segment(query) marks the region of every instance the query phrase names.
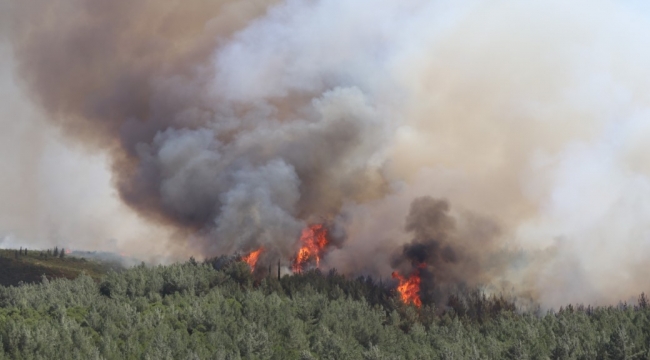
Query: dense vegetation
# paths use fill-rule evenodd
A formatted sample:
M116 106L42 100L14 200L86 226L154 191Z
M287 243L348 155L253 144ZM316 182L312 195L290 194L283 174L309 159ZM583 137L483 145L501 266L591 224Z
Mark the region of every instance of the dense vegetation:
M255 280L246 263L190 262L184 264L152 267L139 266L122 272L109 272L100 283L84 274L73 280L43 278L41 283L0 288L0 358L31 359L69 358L74 359L648 359L650 340L650 309L644 295L636 305L598 308L571 306L545 314L517 311L511 302L499 297L487 297L476 292L450 297L449 306L416 308L402 304L390 290L368 278L348 279L334 272L324 274L314 271L281 278L267 277Z

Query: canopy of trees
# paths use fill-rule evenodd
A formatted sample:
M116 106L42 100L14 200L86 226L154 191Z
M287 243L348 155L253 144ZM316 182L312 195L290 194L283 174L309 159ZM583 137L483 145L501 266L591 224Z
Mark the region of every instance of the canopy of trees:
M326 274L314 271L281 278L266 277L255 281L246 263L193 262L155 267L140 266L120 272L110 272L100 283L83 274L74 280L43 278L41 283L11 287L0 287L0 358L17 359L380 359L649 359L650 311L645 295L641 297L638 305L596 308L572 306L544 314L516 310L512 303L501 297L489 297L476 292L451 297L445 307L403 305L392 291L368 278L348 279L333 272Z

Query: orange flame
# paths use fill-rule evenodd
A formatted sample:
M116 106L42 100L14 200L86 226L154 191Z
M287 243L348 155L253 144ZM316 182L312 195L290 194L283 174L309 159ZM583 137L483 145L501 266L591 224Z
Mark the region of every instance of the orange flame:
M247 255L242 257L242 260L247 263L250 267L252 272L253 271L258 260L261 254L264 250L264 249L265 248L261 247L260 248L252 252Z
M316 267L318 267L325 248L328 244L327 235L327 230L323 224L314 224L304 229L301 234L300 241L302 245L295 258L292 265L292 270L295 272L301 272L309 262L314 261L316 262Z
M398 279L399 283L397 289L403 302L406 304L411 303L418 307L420 307L422 304L420 297L420 286L421 280L418 268L412 275L408 277L408 279L401 275L396 271L392 273L392 278Z

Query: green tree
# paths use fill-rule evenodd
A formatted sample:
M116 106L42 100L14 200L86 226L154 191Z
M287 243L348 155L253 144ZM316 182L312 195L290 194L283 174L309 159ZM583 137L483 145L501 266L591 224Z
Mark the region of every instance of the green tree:
M638 307L643 310L644 310L648 308L650 304L644 292L642 292L638 299Z

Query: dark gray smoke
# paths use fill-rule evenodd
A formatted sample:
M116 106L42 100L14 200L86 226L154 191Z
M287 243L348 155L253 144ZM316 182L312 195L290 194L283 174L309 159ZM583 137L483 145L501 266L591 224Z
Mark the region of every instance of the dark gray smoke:
M406 219L405 230L413 237L410 242L403 245L401 250L394 255L391 266L407 277L416 272L421 276L421 295L424 299L437 302L445 300L444 295L462 286L471 287L487 283L494 276L502 273L507 263L503 258L493 262L500 250L494 247L499 233L497 225L486 219L470 214L463 214L458 221L450 212L450 206L447 201L426 196L415 199L411 204L409 213Z

